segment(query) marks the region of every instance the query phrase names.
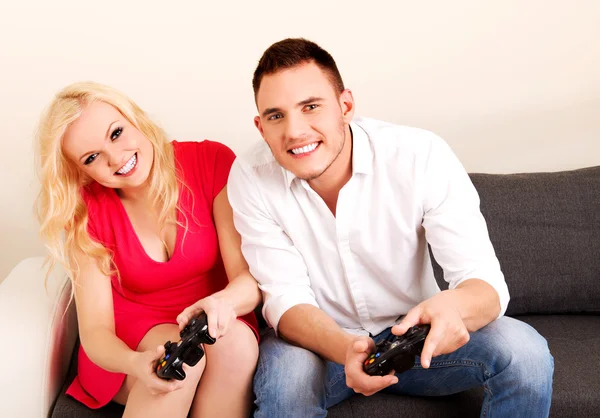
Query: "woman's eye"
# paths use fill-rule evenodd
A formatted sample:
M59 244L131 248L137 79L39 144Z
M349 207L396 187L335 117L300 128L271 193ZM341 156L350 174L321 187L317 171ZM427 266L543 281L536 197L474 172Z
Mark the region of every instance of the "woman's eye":
M122 134L123 128L119 127L114 130L111 135L111 140L115 140Z
M87 165L94 161L98 154L96 153L91 155L84 161L84 165Z

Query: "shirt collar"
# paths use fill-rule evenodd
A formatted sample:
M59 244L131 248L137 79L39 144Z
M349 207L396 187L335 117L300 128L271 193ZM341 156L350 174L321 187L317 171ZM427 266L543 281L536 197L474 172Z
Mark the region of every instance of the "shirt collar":
M367 133L357 124L351 121L350 125L352 145L352 170L353 174L357 173L366 174L372 174L373 170L373 154ZM284 175L286 184L289 188L296 177L292 172L282 168Z
M350 125L351 128L353 144L352 155L352 167L353 173L372 174L373 172L373 152L371 148L369 138L366 132L359 125L352 121Z

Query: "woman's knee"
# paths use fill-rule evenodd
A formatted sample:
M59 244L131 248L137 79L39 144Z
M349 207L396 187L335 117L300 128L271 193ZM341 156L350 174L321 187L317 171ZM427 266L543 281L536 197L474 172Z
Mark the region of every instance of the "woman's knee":
M205 345L207 361L211 368L218 368L224 372L228 370L237 375L241 373L254 373L258 358L258 342L252 330L244 323L240 321L236 321L226 335L222 337L213 345Z

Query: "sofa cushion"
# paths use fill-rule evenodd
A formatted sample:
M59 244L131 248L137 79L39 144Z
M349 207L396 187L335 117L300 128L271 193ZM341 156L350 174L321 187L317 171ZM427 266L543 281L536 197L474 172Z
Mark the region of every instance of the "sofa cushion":
M506 280L511 297L506 314L600 312L600 166L576 170L551 173L502 174L470 174L471 179L479 194L481 202L481 210L487 222L489 233ZM441 269L434 260L434 269L438 282L443 289L448 285L443 281Z
M476 388L471 390L453 395L440 397L429 397L401 396L379 393L369 397L357 395L329 409L327 416L331 418L366 418L370 417L387 418L410 418L415 417L430 418L479 418L483 397L483 388Z
M528 323L547 339L550 351L554 358L555 365L551 411L550 417L587 417L598 416L600 408L600 315L527 315L516 318Z

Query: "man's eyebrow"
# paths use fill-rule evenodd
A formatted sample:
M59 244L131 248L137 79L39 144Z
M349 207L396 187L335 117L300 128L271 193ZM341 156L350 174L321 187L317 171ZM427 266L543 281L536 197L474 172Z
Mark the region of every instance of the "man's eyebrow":
M282 111L280 109L275 107L276 108L269 108L265 109L262 113L262 117L266 117L268 115L274 113Z
M311 103L320 102L324 100L323 98L315 96L312 96L308 98L301 101L297 103L297 106L304 106ZM272 107L274 108L269 108L265 109L262 113L262 117L265 117L270 114L274 113L281 112L281 109L276 107Z
M324 99L320 97L312 96L298 103L298 106L303 106L312 103L323 101Z
M108 137L111 129L112 125L116 123L119 120L114 120L116 121L111 122L108 127L106 132L105 137ZM85 153L78 159L81 160L87 155L95 153L97 151L89 151Z

